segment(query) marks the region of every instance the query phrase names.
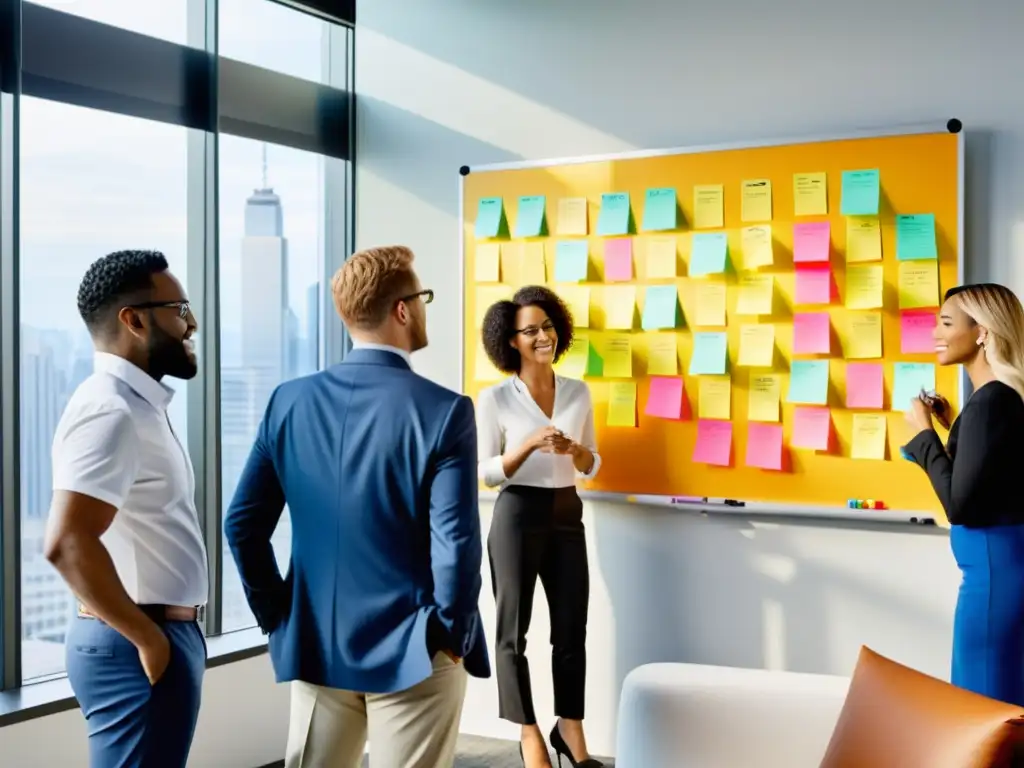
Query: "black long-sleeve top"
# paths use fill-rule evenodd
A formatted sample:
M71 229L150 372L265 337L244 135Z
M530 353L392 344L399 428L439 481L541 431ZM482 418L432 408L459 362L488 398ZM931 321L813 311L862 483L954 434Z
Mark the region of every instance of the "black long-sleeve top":
M951 524L975 528L1024 523L1024 484L1019 473L1024 467L1024 401L1014 389L998 381L992 381L977 389L951 427L946 448L933 429L921 431L903 449L927 474Z

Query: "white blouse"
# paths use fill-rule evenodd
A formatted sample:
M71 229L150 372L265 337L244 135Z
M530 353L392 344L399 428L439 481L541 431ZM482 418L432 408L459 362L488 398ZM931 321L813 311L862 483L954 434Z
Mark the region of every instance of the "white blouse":
M585 382L556 375L553 414L550 420L533 399L528 388L518 377L514 376L479 392L477 407L479 476L488 487L516 485L550 488L574 486L577 477L589 479L595 476L601 465L601 459L597 452L591 394ZM594 462L589 473L577 473L571 456L534 451L510 479L505 476L502 459L504 452L518 447L532 434L547 426L554 426L594 454Z

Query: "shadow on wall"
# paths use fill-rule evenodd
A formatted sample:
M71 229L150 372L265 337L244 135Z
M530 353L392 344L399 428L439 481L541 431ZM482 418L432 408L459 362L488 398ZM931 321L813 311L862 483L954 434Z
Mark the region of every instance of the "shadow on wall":
M611 600L615 631L616 692L627 674L638 665L659 662L681 662L847 675L863 643L939 676L946 676L950 627L949 608L955 593L921 593L921 584L891 585L866 547L861 567L851 567L848 554L880 536L893 537L881 557L890 558L907 535L926 547L943 531L900 532L891 526L849 523L808 524L806 520L781 518L766 522L736 517L703 517L694 513L599 505L593 519L600 570ZM811 533L818 541L823 533L833 541L819 553L804 550L802 543ZM935 637L931 654L925 658L912 638ZM832 546L848 550L846 561L830 564Z

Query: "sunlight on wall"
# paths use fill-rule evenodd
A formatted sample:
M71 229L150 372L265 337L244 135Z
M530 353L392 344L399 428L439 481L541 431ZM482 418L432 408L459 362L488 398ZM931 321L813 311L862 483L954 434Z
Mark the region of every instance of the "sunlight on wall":
M599 131L566 115L456 67L441 61L365 27L360 27L357 50L358 89L361 97L380 100L471 138L524 158L537 159L548 156L554 148L585 147L592 153L627 151L637 148L618 138ZM360 66L361 61L377 63L387 61L389 66ZM506 113L509 119L494 119Z

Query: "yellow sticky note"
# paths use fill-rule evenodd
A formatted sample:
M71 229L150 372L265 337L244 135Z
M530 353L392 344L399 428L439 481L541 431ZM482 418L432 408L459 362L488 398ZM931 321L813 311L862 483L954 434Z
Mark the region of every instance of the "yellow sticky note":
M546 278L545 250L543 241L527 243L523 252L520 273L520 285L544 285Z
M775 423L779 422L781 391L781 379L780 375L751 375L748 396L748 419L752 421L770 422Z
M677 274L677 246L675 237L654 237L647 240L647 278L652 279L675 278Z
M636 290L634 286L624 285L620 286L608 286L604 288L605 325L606 329L618 329L627 330L632 328L634 323L636 298Z
M698 326L724 326L726 322L726 286L724 282L711 281L696 283L696 308L694 324Z
M475 259L475 282L498 282L500 278L500 256L499 243L479 243L476 248Z
M505 374L501 373L492 363L484 351L481 345L478 344L475 356L475 380L479 382L493 382L498 381L504 378Z
M699 377L698 402L698 416L702 419L720 419L727 420L731 418L731 378L727 375L717 375Z
M654 376L675 376L678 372L678 347L676 333L654 335L650 337L649 345L647 374Z
M487 310L496 302L509 299L513 296L514 290L510 287L506 285L489 285L477 287L475 295L475 323L478 328L481 327Z
M826 173L822 172L815 173L802 173L794 174L794 212L796 216L823 215L827 214L827 192Z
M874 309L883 307L883 269L881 264L851 265L846 272L846 307L850 309Z
M885 460L886 444L887 422L886 415L855 413L853 417L851 457L857 459L868 459Z
M558 294L567 305L573 317L573 325L578 328L588 328L590 323L590 287L565 285L559 287Z
M724 196L723 185L698 185L694 187L694 228L701 229L722 228L724 221Z
M898 281L899 309L929 308L939 306L939 279L937 262L933 260L926 261L904 261L899 263Z
M558 201L557 235L588 235L588 213L587 198L563 198Z
M589 337L584 334L578 334L574 336L573 344L555 366L559 374L571 378L582 379L586 376L600 375L601 371L598 358L592 349Z
M771 274L754 274L741 274L739 293L737 304L737 314L744 315L771 315L773 310L773 290L774 280Z
M771 324L747 324L740 327L740 347L738 364L745 366L768 367L773 366L774 352L775 326Z
M741 181L741 221L746 222L757 222L772 221L772 185L770 180L766 179L754 179Z
M875 217L847 217L847 234L846 259L848 263L879 261L883 259L879 219Z
M864 313L849 313L846 318L845 330L840 323L840 339L845 359L869 359L882 357L882 318L880 312L866 312Z
M631 339L628 335L618 334L606 339L603 372L604 377L611 378L632 378L632 348Z
M637 391L635 382L629 382L616 382L611 384L610 389L607 425L615 427L636 427L636 409Z
M741 232L741 247L743 267L747 269L756 269L763 266L769 266L773 264L774 260L772 233L771 225L756 225L743 228Z

